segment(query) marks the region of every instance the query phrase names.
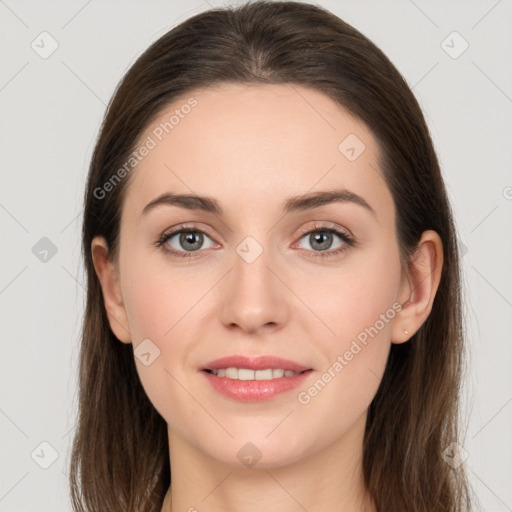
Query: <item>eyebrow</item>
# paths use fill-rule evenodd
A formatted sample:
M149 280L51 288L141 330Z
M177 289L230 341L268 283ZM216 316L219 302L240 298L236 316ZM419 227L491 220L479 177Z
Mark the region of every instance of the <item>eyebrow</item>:
M282 209L282 213L285 214L317 208L332 203L350 203L358 205L364 208L376 216L376 213L366 200L357 194L345 189L337 189L335 190L314 192L292 197L285 202ZM223 210L218 201L212 198L193 194L184 194L164 193L156 198L146 205L142 211L142 216L155 208L162 205L175 206L191 210L201 210L221 216L224 214Z

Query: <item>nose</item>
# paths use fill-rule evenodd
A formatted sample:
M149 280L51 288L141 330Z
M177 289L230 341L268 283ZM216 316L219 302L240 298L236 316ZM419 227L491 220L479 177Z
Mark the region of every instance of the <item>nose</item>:
M290 293L283 283L287 278L280 274L284 273L272 258L269 251L264 250L253 262L250 258L245 258L243 252L235 253L233 260L233 267L224 280L220 290L221 296L221 307L220 314L222 323L231 330L238 329L250 334L267 333L281 329L288 320L290 309L289 305Z

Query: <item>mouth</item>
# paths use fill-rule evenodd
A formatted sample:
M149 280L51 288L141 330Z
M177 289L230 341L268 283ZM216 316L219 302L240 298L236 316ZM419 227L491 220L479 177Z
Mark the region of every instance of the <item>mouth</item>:
M260 356L256 357L238 356L229 356L211 362L199 369L213 389L226 397L244 402L256 402L270 400L278 395L291 390L305 383L314 370L298 363L275 356Z

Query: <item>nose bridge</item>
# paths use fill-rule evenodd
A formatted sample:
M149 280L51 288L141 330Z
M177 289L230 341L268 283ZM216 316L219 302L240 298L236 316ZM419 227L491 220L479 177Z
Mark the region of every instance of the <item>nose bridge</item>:
M242 291L246 288L254 293L258 293L258 289L266 289L270 292L269 274L271 274L268 267L272 265L272 255L267 242L264 246L251 236L247 236L236 248L236 256L234 259L234 275L233 279L241 286L237 287Z

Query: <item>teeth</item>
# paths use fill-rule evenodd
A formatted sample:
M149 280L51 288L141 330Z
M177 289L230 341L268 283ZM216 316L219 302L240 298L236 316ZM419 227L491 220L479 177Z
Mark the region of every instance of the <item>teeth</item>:
M225 377L232 379L238 379L238 370L235 368L227 368Z
M294 372L290 370L278 369L273 369L255 370L240 368L232 368L214 370L210 370L215 376L238 380L271 380L276 378L287 377L299 374L301 372Z

